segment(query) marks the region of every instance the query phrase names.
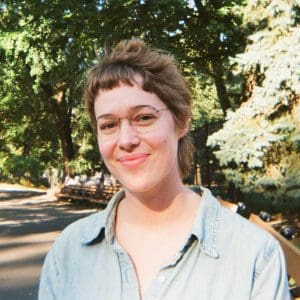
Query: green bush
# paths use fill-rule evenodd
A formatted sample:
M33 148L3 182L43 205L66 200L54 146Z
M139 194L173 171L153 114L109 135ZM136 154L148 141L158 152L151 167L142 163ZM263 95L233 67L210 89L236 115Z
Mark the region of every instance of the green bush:
M9 157L2 158L2 162L0 167L0 171L2 175L3 179L5 179L14 182L28 182L34 185L39 185L41 182L41 176L43 169L39 161L36 157L19 155L16 154Z

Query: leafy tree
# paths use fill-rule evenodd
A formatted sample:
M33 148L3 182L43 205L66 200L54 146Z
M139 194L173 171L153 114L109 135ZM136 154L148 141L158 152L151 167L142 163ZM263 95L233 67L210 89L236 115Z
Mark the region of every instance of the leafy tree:
M0 38L1 55L4 59L1 96L1 105L4 116L2 124L5 133L4 140L14 145L16 149L23 147L22 155L29 155L40 147L50 154L49 160L54 163L54 158L63 158L64 169L67 174L71 174L70 162L75 156L74 147L72 139L72 120L73 110L81 101L83 76L88 65L95 56L94 45L94 40L97 36L95 29L97 10L97 1L78 1L74 2L64 1L47 2L41 1L6 1L1 4L2 15L0 21L2 28ZM38 137L51 143L38 143L32 144L32 137ZM58 140L60 148L58 152ZM10 118L11 122L6 121ZM39 157L44 156L40 153ZM52 147L53 151L48 148Z
M224 114L232 105L225 85L227 61L229 56L243 50L245 39L245 32L240 28L241 20L240 7L246 2L241 0L194 1L172 0L118 1L104 1L99 12L103 21L100 26L101 30L107 33L106 39L109 43L133 36L139 36L159 48L167 49L177 57L183 66L189 66L185 70L191 76L210 77L217 93L217 97Z
M299 25L300 7L298 1L264 0L265 1L251 0L245 9L245 27L257 28L249 38L245 53L237 55L232 62L234 72L247 78L244 87L244 92L248 99L239 109L228 114L223 129L212 135L207 143L215 149L215 154L223 168L226 178L245 191L259 191L267 193L274 201L291 200L295 201L300 199L300 161L299 157L300 143L300 87L299 83L300 57L300 32Z
M197 128L201 128L207 124L214 123L225 119L218 99L217 92L215 86L212 82L212 78L203 76L188 77L190 83L192 94L192 126L191 130L197 130Z
M12 155L6 159L3 163L2 172L2 176L4 176L8 179L17 180L21 182L25 179L25 183L32 183L37 185L41 184L41 179L43 170L40 162L37 158L33 157L24 157L21 155Z

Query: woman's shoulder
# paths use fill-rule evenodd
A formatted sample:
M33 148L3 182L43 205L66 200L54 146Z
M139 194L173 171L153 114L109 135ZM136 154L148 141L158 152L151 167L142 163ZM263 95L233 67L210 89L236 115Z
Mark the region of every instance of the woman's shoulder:
M108 223L111 225L115 210L118 203L123 196L123 191L119 191L121 192L116 193L113 197L108 203L105 209L80 219L74 222L69 225L64 229L56 240L54 244L54 248L63 247L67 248L69 246L73 248L76 244L78 248L93 244L98 241L102 241L101 237L105 237L104 236L105 229Z
M269 253L280 247L279 242L268 232L244 217L243 217L227 208L220 206L221 218L220 217L221 222L220 223L221 241L226 245L235 244L238 248L247 250L247 252L259 253L260 252L265 251Z
M105 225L106 218L106 214L105 210L101 210L103 211L95 212L88 216L79 219L68 225L60 234L56 240L54 244L55 248L61 246L66 247L68 243L73 245L71 246L76 246L76 244L80 245L81 244L87 243L91 240L99 235L102 229Z
M213 228L213 235L225 245L225 247L232 243L245 245L250 244L254 247L260 247L270 243L278 245L279 244L275 238L265 230L259 227L251 221L227 208L223 206L217 198L215 198L209 190L203 188L204 194L203 193L202 213L199 221L205 223L206 230Z

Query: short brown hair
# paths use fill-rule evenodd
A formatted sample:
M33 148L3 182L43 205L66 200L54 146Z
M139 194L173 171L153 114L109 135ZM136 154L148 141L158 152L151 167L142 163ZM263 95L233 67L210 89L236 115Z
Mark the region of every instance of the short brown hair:
M96 130L96 122L94 108L94 101L99 89L112 89L116 87L121 83L132 86L135 81L134 76L139 75L143 78L142 87L144 91L154 93L164 102L171 112L178 127L182 128L187 125L191 112L191 100L190 91L186 81L180 71L174 58L169 54L157 49L152 48L143 41L137 38L133 38L129 40L124 40L119 43L110 51L106 51L101 60L90 70L84 94L87 111L91 119L93 128ZM180 173L183 178L189 174L191 168L191 164L194 147L188 134L179 140L178 151L178 160Z

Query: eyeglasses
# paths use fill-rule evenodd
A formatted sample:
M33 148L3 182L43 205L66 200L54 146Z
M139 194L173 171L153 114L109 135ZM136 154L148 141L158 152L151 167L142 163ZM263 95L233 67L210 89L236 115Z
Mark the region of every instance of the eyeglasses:
M121 123L121 119L127 119L130 126L134 128L137 132L141 134L146 133L155 129L156 129L157 121L160 116L160 112L168 110L168 108L157 109L151 106L145 105L141 106L137 106L132 109L127 117L123 117L121 118L110 114L99 116L97 119L97 130L99 138L102 139L108 140L117 138L119 135Z

